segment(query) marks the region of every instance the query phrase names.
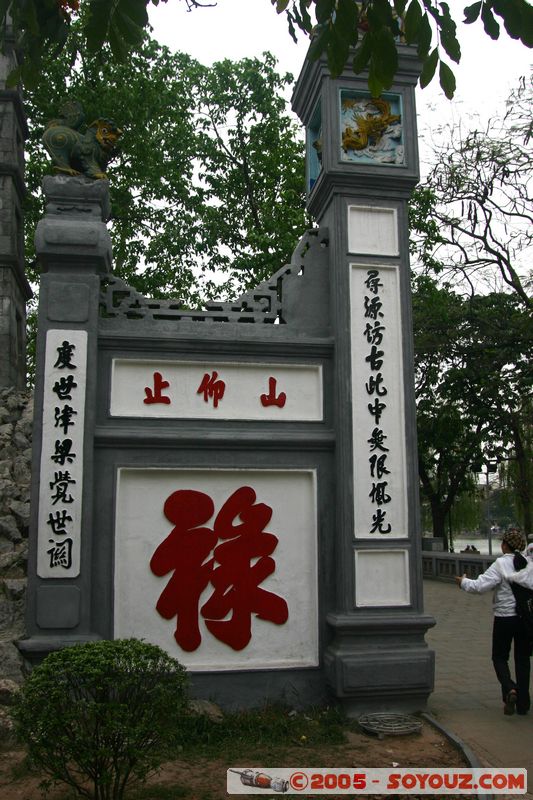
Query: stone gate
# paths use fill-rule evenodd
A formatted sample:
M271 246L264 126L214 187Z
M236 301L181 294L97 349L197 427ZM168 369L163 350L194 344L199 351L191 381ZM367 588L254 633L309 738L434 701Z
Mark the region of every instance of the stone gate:
M365 80L348 73L333 81L323 63L306 63L295 90L294 105L308 131L308 205L319 224L298 243L290 264L233 303L210 303L200 311L185 310L179 302L148 300L112 274L107 182L65 177L45 178L46 213L37 230L37 252L43 271L40 299L34 442L35 446L27 636L18 646L34 662L55 648L99 638L139 637L160 645L190 669L195 693L229 705L251 705L268 699L303 705L337 696L348 709L421 709L433 685L433 656L423 638L433 621L422 608L407 233L407 199L418 178L414 94L418 62L406 49L396 85L378 103L369 96Z

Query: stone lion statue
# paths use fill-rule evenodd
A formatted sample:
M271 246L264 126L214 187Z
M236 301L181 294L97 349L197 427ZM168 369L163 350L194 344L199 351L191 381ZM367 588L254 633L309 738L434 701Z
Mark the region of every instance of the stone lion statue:
M92 179L106 179L105 169L116 151L116 144L123 131L112 120L105 118L98 118L88 126L84 133L80 130L84 125L85 116L81 105L75 101L70 101L63 104L60 110L60 117L49 122L44 132L42 140L51 158L55 172L70 175L83 175Z

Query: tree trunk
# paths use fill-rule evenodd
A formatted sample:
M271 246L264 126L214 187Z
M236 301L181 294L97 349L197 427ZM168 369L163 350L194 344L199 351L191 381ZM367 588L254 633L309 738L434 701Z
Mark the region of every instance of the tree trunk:
M433 531L434 538L435 537L443 538L444 549L447 553L449 549L449 541L446 528L446 521L448 510L447 505L445 506L433 497L430 502L431 508Z
M527 446L521 424L521 419L513 416L512 425L517 473L515 488L516 493L522 515L522 521L523 531L526 537L531 537L533 533L533 470L532 470Z

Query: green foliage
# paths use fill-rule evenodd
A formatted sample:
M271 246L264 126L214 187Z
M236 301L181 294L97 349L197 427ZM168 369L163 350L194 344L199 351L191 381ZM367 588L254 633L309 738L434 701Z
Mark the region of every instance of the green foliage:
M462 494L470 492L474 485L471 463L480 458L490 427L488 420L461 394L475 386L470 381L468 366L464 361L464 345L468 332L467 310L464 301L447 287L439 287L433 279L423 276L416 278L413 287L413 302L418 451L421 491L431 510L434 536L443 537L447 543L446 518L454 504Z
M529 390L526 390L521 398L521 402L513 410L509 420L511 453L512 457L505 459L504 463L507 467L507 478L509 485L514 489L517 517L523 530L529 537L533 531L533 400L530 385Z
M66 55L69 62L74 65L81 45L93 55L97 55L104 45L108 44L114 58L120 62L126 61L132 49L141 43L148 24L147 4L158 5L158 0L61 0L0 0L0 38L3 45L13 35L9 17L17 33L18 43L24 53L22 65L10 75L10 86L22 80L27 88L36 89L42 77L42 65L51 58ZM73 34L73 23L81 17L83 25L83 36L81 42L78 36ZM197 0L184 0L188 8L205 5Z
M479 528L485 509L485 504L477 489L467 493L462 493L450 511L450 521L453 532L468 531L472 531Z
M43 58L47 55L55 57L65 48L69 37L70 3L61 3L56 0L22 0L18 2L11 0L0 0L0 24L2 45L14 38L12 24L15 28L19 44L28 56L18 68L9 76L8 85L15 86L21 79L26 86L37 85L39 78L39 73Z
M448 286L437 284L434 279L421 275L413 280L413 302L419 467L422 492L431 508L435 535L445 536L445 519L459 498L472 490L476 462L482 463L489 453L497 460L504 459L508 464L508 475L514 479L514 486L524 531L530 532L533 495L531 416L531 387L533 383L533 366L530 355L533 350L533 328L529 313L524 310L518 297L500 292L466 298L461 297Z
M105 0L89 0L88 8L89 12L85 29L87 46L90 52L94 54L98 53L105 43L109 42L112 53L120 61L124 61L127 57L130 49L141 44L143 37L143 30L148 24L147 4L149 0L116 0L112 3Z
M410 208L411 250L418 268L414 286L415 349L419 436L420 471L424 494L432 504L434 522L442 528L445 515L457 496L468 489L469 465L489 456L508 464L507 475L512 482L523 528L530 535L533 531L533 492L531 419L533 376L533 310L531 294L531 254L533 245L531 185L532 173L531 103L533 98L533 82L530 76L511 94L502 118L491 120L486 130L475 129L460 137L456 131L443 131L443 144L435 149L434 165L424 183L414 193Z
M285 13L290 34L296 41L297 29L312 37L311 54L315 59L325 52L331 74L339 76L350 57L351 49L360 43L354 68L358 73L367 67L369 87L375 96L391 86L398 64L397 45L402 42L415 45L423 65L424 86L433 78L438 62L441 87L448 98L454 97L455 79L449 66L442 58L442 52L455 63L459 63L461 55L456 20L452 17L448 3L441 0L270 0L278 14ZM69 63L75 64L81 42L72 33L72 19L77 19L79 9L83 20L82 46L95 56L105 44L109 45L114 59L125 63L133 47L138 47L148 23L147 6L151 3L157 6L158 0L18 0L0 0L0 21L5 19L9 6L25 52L25 59L21 70L12 75L12 84L21 78L27 87L35 88L40 81L42 60L67 52ZM499 39L501 21L510 37L529 47L533 47L533 9L527 0L479 0L464 9L464 24L482 23L485 33L493 39ZM199 0L185 0L188 9L215 4Z
M488 507L490 521L493 521L504 529L513 526L519 525L523 528L523 521L520 520L519 513L517 506L517 494L513 489L509 489L504 486L504 488L490 488ZM485 513L487 509L487 491L483 491L484 509ZM501 467L500 469L500 480L504 480Z
M322 53L326 53L331 74L338 77L349 59L351 47L358 45L353 67L356 74L368 68L368 85L375 97L391 86L398 67L398 44L405 43L415 46L422 64L421 88L429 84L438 70L441 88L450 100L454 94L456 85L454 73L443 56L458 64L461 58L461 49L457 35L457 22L452 16L448 3L435 0L297 0L284 1L271 0L278 13L286 13L291 34L296 40L296 27L312 36L310 58L319 58ZM481 0L465 9L464 23L471 24L480 18L486 34L495 39L499 38L500 30L496 17L501 19L508 34L528 47L533 46L533 9L527 0ZM308 12L314 7L315 22Z
M31 263L34 228L43 212L40 188L43 174L50 169L40 138L48 120L57 116L62 100L75 96L85 108L87 123L99 116L112 117L124 131L117 159L109 165L112 209L111 230L115 272L144 294L155 297L175 296L193 307L212 296L232 297L268 276L288 262L296 242L305 228L303 143L296 137L296 126L287 113L282 93L293 78L276 73L276 60L268 53L261 59L245 59L237 63L225 61L206 68L185 54L173 53L149 39L123 64L115 64L105 49L99 57L91 56L83 46L80 29L79 58L73 69L65 56L47 61L43 66L43 81L26 98L31 131L27 147L29 158L26 178L30 194L26 210L26 251ZM31 280L38 280L34 264L26 269Z
M121 800L126 788L137 781L142 781L159 766L175 745L175 732L186 705L186 677L184 668L158 647L132 639L96 642L73 646L49 655L30 675L17 698L13 713L18 737L27 745L30 758L49 778L47 785L58 782L67 784L83 796L97 800Z

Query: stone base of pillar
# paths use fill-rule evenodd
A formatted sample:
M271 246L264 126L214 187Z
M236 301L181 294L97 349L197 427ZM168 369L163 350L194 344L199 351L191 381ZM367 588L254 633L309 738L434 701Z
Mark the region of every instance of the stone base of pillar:
M434 679L434 652L430 650L424 640L425 631L436 623L431 616L415 613L407 613L400 616L386 615L348 615L334 614L328 615L328 622L335 632L334 639L325 651L324 666L327 681L332 691L351 717L367 711L418 711L424 708L429 694L433 691Z

